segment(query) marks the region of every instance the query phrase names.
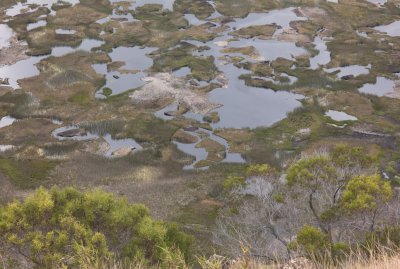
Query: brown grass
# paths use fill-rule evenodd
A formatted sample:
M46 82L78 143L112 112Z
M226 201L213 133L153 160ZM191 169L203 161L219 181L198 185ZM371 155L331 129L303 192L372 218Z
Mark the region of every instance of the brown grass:
M353 258L347 261L338 268L349 269L391 269L400 268L400 252L394 252L396 253L388 252L382 252L376 255L370 257L366 257L363 255L357 255Z
M270 263L252 258L249 255L247 248L242 247L242 257L235 259L231 259L221 256L215 254L209 257L201 256L196 256L189 265L186 261L183 254L179 250L167 249L162 249L164 257L159 265L149 265L140 261L126 261L119 260L113 256L106 258L100 258L93 253L84 251L72 258L81 269L173 269L189 269L193 268L206 269L395 269L400 268L400 248L393 249L382 246L372 251L353 250L342 262L334 262L331 260L324 260L324 262L315 261L302 257L298 257L284 262ZM0 269L7 268L8 258L19 258L16 255L11 253L7 250L0 248ZM60 259L60 265L54 268L63 269L70 268ZM29 265L23 268L31 268ZM27 263L20 260L21 263Z
M243 258L235 260L229 260L221 256L215 255L209 258L197 257L196 266L194 267L186 264L181 254L170 252L167 256L166 263L161 266L147 266L141 263L124 264L118 261L112 260L104 262L91 259L85 259L84 257L80 260L81 268L88 269L149 269L172 268L190 269L190 268L213 269L298 269L381 269L395 269L400 268L400 252L387 251L383 251L375 255L367 257L363 254L355 254L350 258L342 263L335 265L330 264L329 262L324 264L312 262L304 258L300 258L294 259L287 263L276 265L269 264L247 258Z

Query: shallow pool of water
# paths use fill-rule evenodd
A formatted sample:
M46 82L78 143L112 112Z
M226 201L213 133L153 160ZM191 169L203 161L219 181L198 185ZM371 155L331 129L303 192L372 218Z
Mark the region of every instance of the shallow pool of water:
M21 14L22 12L23 11L27 9L31 11L35 10L36 8L32 10L28 7L31 5L36 5L46 7L51 11L50 15L54 15L55 11L51 9L52 5L58 2L55 0L25 0L27 1L23 3L19 2L10 8L6 10L6 15L9 16L15 16ZM80 0L63 0L62 2L73 5L80 3Z
M158 4L162 5L164 9L174 10L173 9L173 5L175 1L176 0L136 0L132 7L136 8L147 4Z
M206 160L208 155L207 151L203 148L196 148L195 144L185 144L177 142L172 142L175 144L176 144L178 149L183 152L190 155L195 157L195 161L192 163L183 167L183 169L187 170L188 169L194 169L195 164L202 160ZM205 169L207 168L202 168Z
M6 15L9 16L15 16L21 14L21 12L25 9L29 9L28 5L27 3L21 4L23 3L19 2L18 3L6 10Z
M285 118L287 113L302 105L299 100L302 96L283 91L276 92L269 89L259 88L246 86L244 81L239 79L240 75L250 73L248 70L240 69L231 64L222 63L219 57L225 55L219 51L223 49L214 43L224 37L205 44L211 48L199 54L207 56L211 55L214 56L218 69L224 73L228 80L228 84L224 87L215 89L209 93L209 98L212 103L223 105L215 110L219 113L220 119L218 123L212 124L212 128L255 128L265 126L269 126ZM279 44L286 43L273 40L263 40L262 46L275 48L270 50L261 50L267 59L275 59L278 57L292 57L288 50L280 50ZM184 116L197 120L201 119L202 116L189 112ZM193 44L199 45L199 42L189 42ZM244 40L252 45L251 40ZM247 43L241 43L242 45Z
M55 47L52 48L51 56L60 57L80 50L89 52L93 49L97 47L99 47L104 44L104 41L100 40L92 39L84 39L78 47L63 46Z
M0 128L6 127L12 125L16 120L16 119L10 116L5 116L0 119Z
M201 20L200 20L193 14L184 14L184 18L188 21L189 25L194 25L196 26L201 25L205 23L207 23L207 21Z
M375 27L374 29L378 31L386 34L393 37L397 37L400 36L400 20L398 20L388 25L380 26Z
M216 6L213 0L207 0L208 3L213 7L214 11L207 19L213 19L224 16L218 12L216 8Z
M361 75L365 75L370 73L371 65L366 66L356 65L352 65L350 66L341 67L326 69L324 69L326 72L331 73L339 71L337 74L337 77L341 78L339 77L347 76L351 75L355 77Z
M332 119L332 120L337 121L354 121L358 120L357 118L342 111L329 110L324 114Z
M242 39L238 41L233 41L229 43L229 46L238 48L242 47L253 46L262 57L262 60L267 60L272 61L278 59L276 58L294 59L295 56L304 55L308 53L304 48L299 47L298 48L294 42L290 42L274 40L262 40L258 39L252 40L246 39Z
M92 66L98 74L104 75L106 79L106 84L102 88L96 96L99 98L105 98L100 94L103 88L108 88L112 90L113 95L125 92L126 90L137 88L144 85L146 83L142 79L146 76L144 72L139 72L135 74L122 74L118 71L114 71L108 72L106 64L96 64Z
M111 135L109 134L105 134L107 135L103 136L104 140L108 143L110 147L105 154L105 156L110 157L112 157L114 152L122 148L131 148L133 152L135 150L140 150L142 149L141 145L136 142L135 140L131 139L113 139Z
M300 20L307 20L307 18L297 16L295 12L294 13L295 8L291 7L293 8L288 8L276 10L273 10L267 13L252 13L248 14L245 18L238 18L233 22L227 23L231 28L235 28L239 29L251 26L274 24L281 26L283 28L289 27L290 22Z
M119 47L113 49L109 55L113 62L120 61L125 62L125 64L121 69L138 70L144 70L151 67L154 61L147 55L157 48L148 47L144 48L138 47Z
M365 0L368 2L376 5L381 6L385 5L387 2L387 0Z
M169 116L164 113L166 113L172 111L177 111L178 107L179 106L175 103L171 103L173 104L168 105L162 109L154 113L155 116L164 120L170 120L174 118L174 116Z
M19 85L17 81L21 79L30 77L35 76L40 74L39 70L37 69L36 64L40 62L40 60L41 60L47 57L44 56L39 56L41 57L31 57L27 59L19 61L16 63L12 65L1 66L0 69L0 78L9 78L9 83L11 87L15 89L19 88Z
M185 166L184 169L194 169L195 165L200 161L207 159L208 155L207 151L203 148L197 148L196 145L206 138L212 139L225 147L225 158L221 162L228 163L244 163L246 162L243 158L239 153L230 153L230 147L227 141L221 137L215 135L212 131L200 128L195 131L188 131L186 132L198 138L198 140L196 143L188 144L181 143L174 141L173 144L177 145L178 149L190 155L195 157L195 161L190 164ZM209 167L203 167L200 169L206 169Z
M92 66L99 74L105 75L106 79L106 85L103 86L111 89L113 95L121 93L125 91L139 87L146 83L142 80L146 75L144 71L152 66L153 60L147 55L155 49L150 47L146 48L134 47L119 47L114 49L109 55L113 62L124 62L123 66L117 70L107 71L107 64L96 64ZM102 96L98 94L97 97L101 98ZM101 88L99 92L101 93Z
M318 36L314 38L314 41L315 49L319 51L319 53L310 59L310 68L314 70L315 70L327 64L331 61L331 53L328 51L326 43L327 41Z
M34 23L31 23L27 25L27 30L30 31L34 29L36 29L47 25L47 21L43 20L40 20Z
M211 125L214 128L255 128L265 126L269 126L285 118L288 112L292 111L296 108L301 106L300 100L302 96L283 91L276 92L272 90L246 86L243 80L230 80L229 84L227 89L223 88L213 90L210 94L210 99L212 102L222 104L223 106L215 110L219 113L220 121Z
M390 93L394 91L395 82L393 80L383 77L377 77L377 79L376 83L372 84L368 83L363 86L358 90L362 93L370 94L378 96L383 96Z
M41 74L36 66L41 60L42 60L50 56L58 57L81 50L86 51L90 51L94 48L100 46L105 42L98 40L90 39L86 39L77 47L53 47L51 55L43 56L32 57L16 62L15 64L3 66L0 67L0 78L8 78L11 87L15 89L19 88L18 80L34 76Z
M212 55L216 60L216 65L220 71L224 73L228 80L228 84L223 88L217 88L209 93L209 98L212 103L222 104L222 106L216 109L220 117L220 122L211 125L214 128L253 128L269 126L285 118L288 112L290 112L301 105L299 100L303 96L284 91L275 92L269 89L259 88L246 86L244 81L239 79L240 75L250 73L248 70L240 69L232 64L222 62L219 58L224 55L221 51L222 48L218 46L215 42L226 39L224 36L205 44L211 49L201 53L207 56ZM285 50L285 45L282 49L279 45L290 43L273 40L255 40L256 46L259 46L260 52L264 56L268 59L275 59L279 57L287 57L292 58L292 54L303 53L303 49L296 47L294 43L287 46L295 49L293 51ZM244 40L236 43L241 47L245 44L254 45L252 40ZM197 120L202 116L192 113L187 113L184 115ZM198 46L200 42L189 42ZM230 42L231 45L236 42ZM264 49L260 49L261 45Z
M4 24L0 24L0 49L7 47L10 45L10 38L12 37L13 33L13 31L8 25Z
M56 34L60 34L71 35L76 33L76 31L75 30L65 29L56 29Z
M191 73L191 69L188 67L183 67L179 69L172 72L173 75L179 77L185 77Z

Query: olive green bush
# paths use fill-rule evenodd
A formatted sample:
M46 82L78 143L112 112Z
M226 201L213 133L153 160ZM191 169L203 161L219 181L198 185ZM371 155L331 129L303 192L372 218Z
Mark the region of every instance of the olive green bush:
M80 255L84 254L94 260L114 258L139 262L146 264L162 264L167 257L167 253L172 249L182 252L185 258L188 258L192 238L178 229L177 225L154 220L150 216L147 208L139 204L130 204L127 200L97 189L92 191L82 192L72 188L46 190L40 187L33 195L27 198L23 202L17 201L0 208L0 235L1 247L14 254L14 260L23 260L38 268L53 268L65 266L69 268L80 268Z

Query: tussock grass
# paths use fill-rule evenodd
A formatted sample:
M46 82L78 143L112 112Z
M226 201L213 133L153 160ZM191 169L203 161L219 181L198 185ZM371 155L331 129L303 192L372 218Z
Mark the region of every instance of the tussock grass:
M173 268L188 269L192 268L211 269L294 269L298 268L305 269L391 269L400 268L400 250L389 250L382 247L377 251L368 253L362 252L354 252L350 255L343 262L335 264L332 262L319 262L308 260L304 258L297 258L284 263L274 264L268 263L250 258L245 255L241 258L234 260L230 260L222 256L214 255L209 258L201 257L196 257L195 266L185 263L183 255L178 252L168 251L167 260L161 265L156 265L150 266L140 262L132 263L125 263L122 261L112 259L105 261L100 261L95 259L91 259L83 256L79 258L83 269L152 269Z
M356 259L349 261L342 267L345 269L389 269L400 268L400 255L398 252L397 254L393 256L386 253L382 253L377 257L372 257L368 259L364 260L361 256L356 258Z

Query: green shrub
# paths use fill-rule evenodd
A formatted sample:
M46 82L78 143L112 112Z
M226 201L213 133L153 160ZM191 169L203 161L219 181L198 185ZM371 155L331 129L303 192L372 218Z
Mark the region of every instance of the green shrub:
M111 95L112 94L112 90L110 88L106 87L105 86L102 90L103 95L107 97Z
M6 247L17 250L38 268L54 268L64 266L71 268L80 268L79 257L82 253L94 260L115 257L125 260L133 260L148 264L161 264L166 257L166 249L175 249L183 253L188 258L192 237L180 231L176 225L153 220L150 216L147 208L139 204L129 204L127 200L99 190L80 192L73 188L46 190L40 187L33 195L22 202L15 201L0 209L0 241L4 242Z
M391 187L390 182L383 180L379 174L375 174L368 176L361 175L353 178L349 181L342 195L342 201L344 208L350 211L357 210L376 210L379 201L388 201L393 197L393 192Z
M330 240L327 234L316 228L312 226L308 225L304 225L297 234L297 238L289 244L290 248L300 251L304 255L315 260L323 260L327 259L331 261L336 262L346 257L346 255L351 251L348 245L342 242L334 243Z
M271 167L267 164L254 164L256 165L251 165L247 167L246 172L247 176L257 176L266 175L274 172L272 167Z
M245 185L245 178L243 177L233 175L229 175L224 181L223 183L223 187L225 191L230 191L234 189Z
M328 249L330 248L330 242L326 234L314 227L309 225L304 225L297 234L297 237L295 241L291 242L290 248L299 250L308 256L319 256Z

